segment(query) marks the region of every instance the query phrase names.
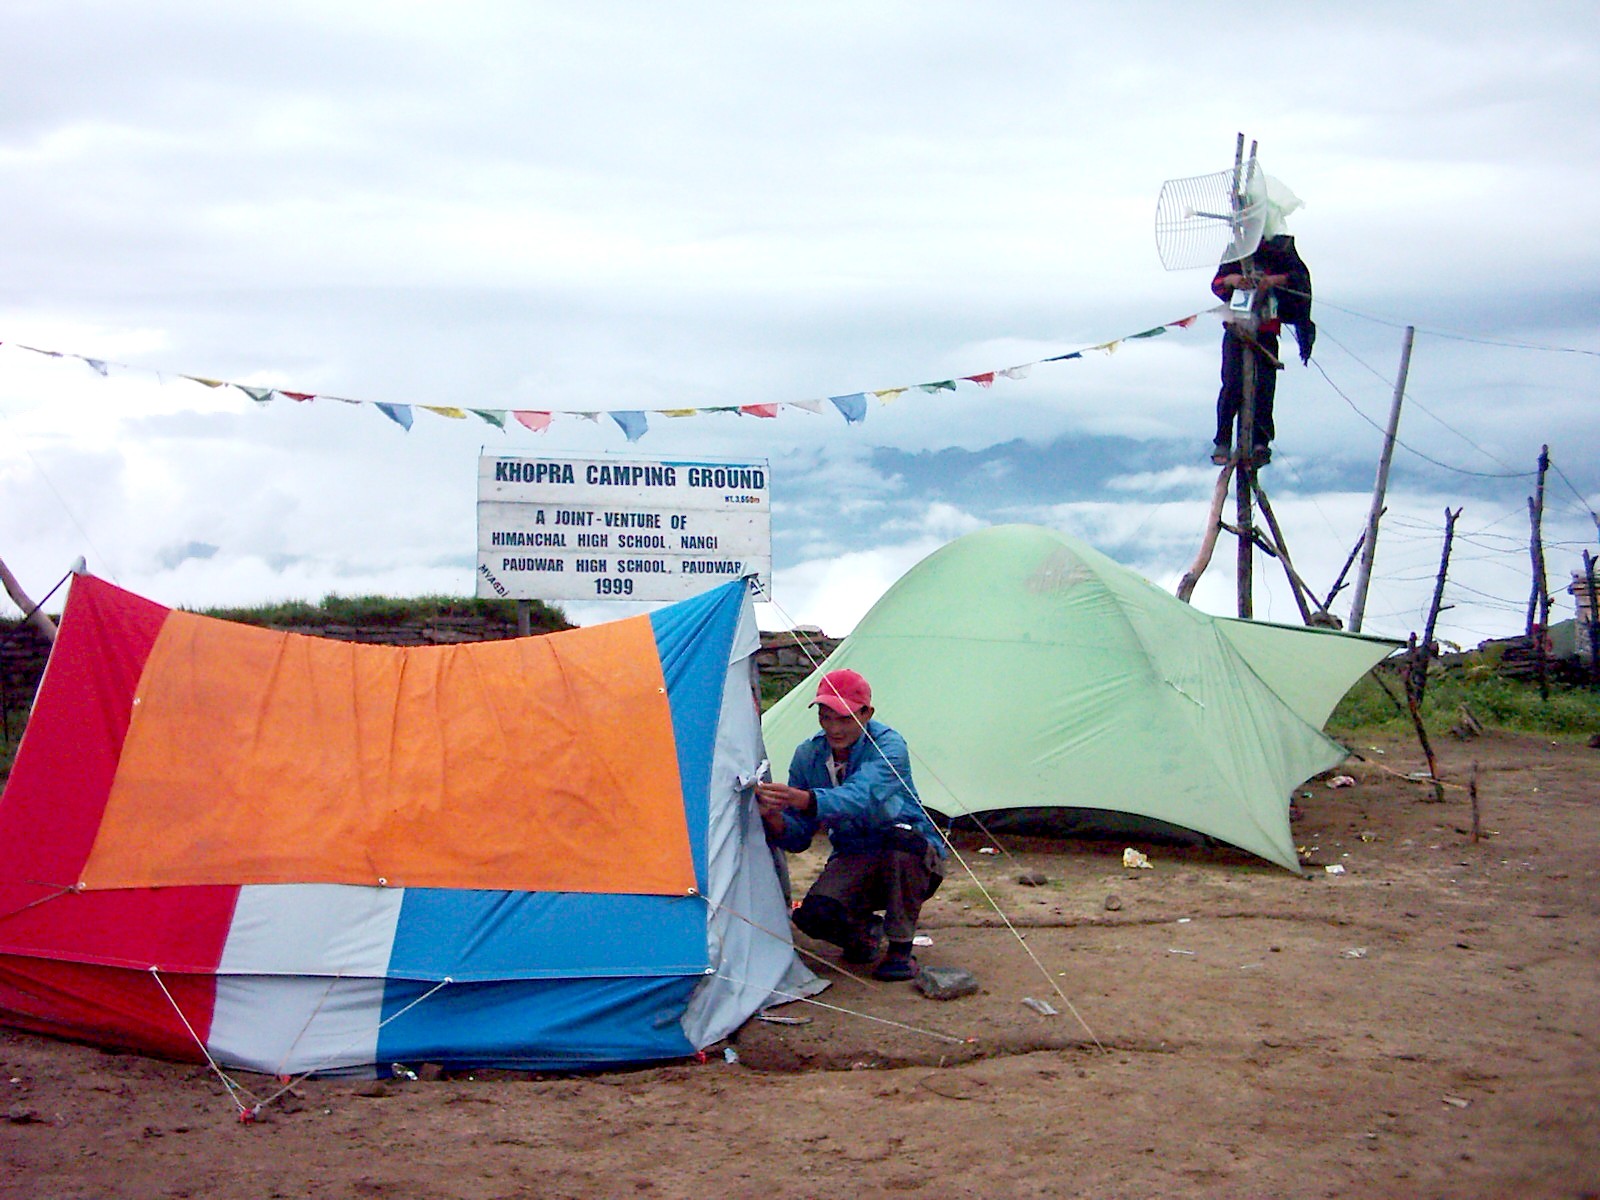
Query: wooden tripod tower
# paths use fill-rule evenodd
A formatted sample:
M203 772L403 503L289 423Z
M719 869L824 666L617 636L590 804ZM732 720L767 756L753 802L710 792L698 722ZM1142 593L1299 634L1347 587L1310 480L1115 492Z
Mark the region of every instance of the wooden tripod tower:
M1224 528L1236 536L1238 548L1236 574L1237 613L1240 618L1253 617L1253 557L1257 548L1282 563L1303 620L1308 624L1337 624L1294 570L1283 535L1257 474L1258 465L1253 455L1255 404L1258 388L1258 364L1264 356L1275 370L1277 365L1256 340L1267 289L1249 288L1235 303L1228 317L1234 328L1232 333L1246 343L1241 358L1240 399L1230 458L1222 467L1211 500L1206 533L1197 557L1180 582L1177 597L1188 602L1214 551L1218 535ZM1244 134L1237 136L1230 200L1232 228L1243 228L1249 188L1257 168L1257 143L1251 142L1248 159L1244 150ZM1231 480L1234 486L1235 520L1230 526L1222 517ZM1257 275L1251 254L1241 257L1241 273L1249 280ZM1255 510L1258 504L1267 530L1257 528Z

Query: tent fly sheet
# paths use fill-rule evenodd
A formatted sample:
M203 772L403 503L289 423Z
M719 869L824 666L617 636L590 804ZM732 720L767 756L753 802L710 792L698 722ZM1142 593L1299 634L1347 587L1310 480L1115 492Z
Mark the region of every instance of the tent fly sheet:
M1125 814L1199 832L1298 871L1288 816L1290 790L1346 755L1320 728L1354 681L1399 645L1389 640L1212 617L1188 606L1089 546L1056 531L1032 526L999 526L972 533L936 551L896 582L820 669L853 668L870 680L878 716L907 736L917 788L926 807L949 817L1000 810L1076 809ZM814 675L768 711L762 727L774 762L781 768L799 742L815 733Z
M762 757L750 658L759 642L744 584L735 582L646 616L524 640L422 648L357 645L237 625L163 607L88 576L78 578L0 809L0 1020L25 1029L276 1074L382 1069L396 1061L529 1068L583 1067L685 1056L725 1036L764 1004L821 988L794 956L779 882L747 787Z

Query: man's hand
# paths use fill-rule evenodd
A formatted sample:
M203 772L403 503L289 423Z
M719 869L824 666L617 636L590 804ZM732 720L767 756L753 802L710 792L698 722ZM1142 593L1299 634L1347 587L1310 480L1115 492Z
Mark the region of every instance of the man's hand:
M773 782L757 782L754 787L759 813L766 828L773 837L782 837L785 828L784 813L791 809L799 810L809 807L811 795L808 791Z
M809 807L812 801L812 795L809 791L774 782L758 782L754 789L759 804L764 814L769 808L780 812L784 809L803 810Z

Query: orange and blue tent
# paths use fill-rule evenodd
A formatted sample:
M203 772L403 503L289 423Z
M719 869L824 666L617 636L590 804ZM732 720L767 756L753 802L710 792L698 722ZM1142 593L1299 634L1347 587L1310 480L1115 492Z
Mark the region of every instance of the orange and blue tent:
M535 638L422 648L362 645L240 625L164 607L90 576L77 577L0 809L0 1020L23 1029L273 1074L378 1070L409 1062L536 1069L577 1068L686 1056L726 1036L766 1004L821 989L793 952L781 887L748 787L763 764L752 655L760 643L745 586L738 581L645 616Z

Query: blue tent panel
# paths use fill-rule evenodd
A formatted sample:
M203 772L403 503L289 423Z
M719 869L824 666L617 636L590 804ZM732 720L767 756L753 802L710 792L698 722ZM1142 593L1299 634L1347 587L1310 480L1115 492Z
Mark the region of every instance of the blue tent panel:
M410 889L402 904L387 973L392 978L435 980L549 979L565 977L703 973L708 963L704 900L694 897Z
M395 979L386 984L377 1058L380 1063L428 1062L528 1070L585 1068L597 1065L689 1056L696 1051L682 1032L681 1016L699 979L691 977L518 981L447 984L417 1004L436 984Z
M743 609L746 585L742 580L729 582L691 599L658 610L650 615L669 698L696 878L702 892L707 888L705 831L709 817L708 798L712 762L723 691L733 641Z

